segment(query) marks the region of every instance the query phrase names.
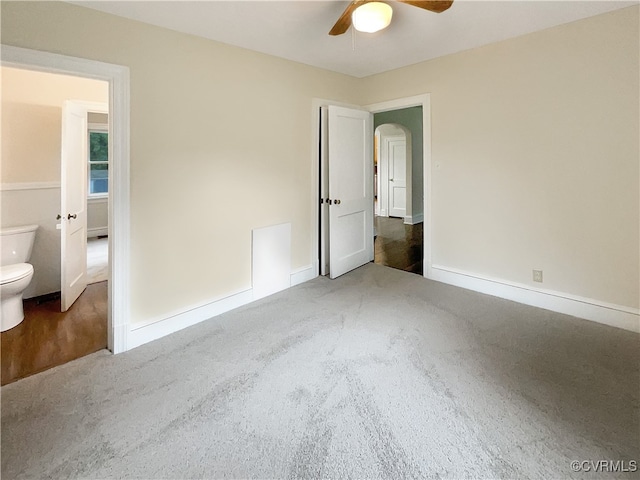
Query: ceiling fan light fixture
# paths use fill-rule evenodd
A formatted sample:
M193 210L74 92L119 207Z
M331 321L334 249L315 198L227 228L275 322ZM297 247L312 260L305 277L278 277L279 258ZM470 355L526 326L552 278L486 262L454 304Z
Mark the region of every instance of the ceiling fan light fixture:
M368 33L374 33L385 28L390 24L393 12L391 6L382 2L368 2L358 7L352 14L352 24L357 31Z

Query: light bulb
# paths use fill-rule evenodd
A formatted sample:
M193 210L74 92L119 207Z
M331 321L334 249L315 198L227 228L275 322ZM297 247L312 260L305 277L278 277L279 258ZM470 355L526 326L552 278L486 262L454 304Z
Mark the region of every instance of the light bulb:
M381 30L387 27L390 23L392 16L393 10L388 4L380 2L369 2L357 8L352 15L352 21L354 28L358 31L368 33L373 33Z

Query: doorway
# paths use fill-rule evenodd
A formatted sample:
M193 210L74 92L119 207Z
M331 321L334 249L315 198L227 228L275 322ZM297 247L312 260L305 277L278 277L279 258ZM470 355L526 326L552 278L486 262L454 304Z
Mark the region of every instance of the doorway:
M368 105L364 108L374 114L390 112L415 107L421 107L421 123L422 127L420 131L421 141L417 148L422 154L420 160L413 165L412 169L419 165L417 174L422 180L422 187L418 202L412 203L421 207L421 211L413 212L410 220L416 224L416 230L412 237L422 238L422 275L427 278L431 278L432 272L431 247L431 233L430 229L431 221L431 140L430 105L430 93ZM312 101L312 132L313 144L319 148L314 148L312 178L314 187L311 192L311 197L313 208L312 227L314 234L313 251L317 253L316 273L325 276L328 272L328 268L322 259L327 257L326 252L327 247L325 238L322 234L324 221L322 213L326 208L323 196L324 189L328 188L321 176L322 165L326 161L322 154L327 150L321 134L322 128L322 117L319 113L322 105L339 105L357 109L358 106L317 98ZM371 212L375 207L372 199ZM374 178L372 173L371 183L374 184ZM373 152L370 158L373 166ZM376 235L373 230L371 236Z
M423 271L423 221L414 221L413 193L415 189L421 202L422 183L413 181L412 131L404 125L393 123L382 123L377 126L375 132L374 165L376 194L374 198L375 224L374 263L422 275ZM394 113L397 120L405 117L407 125L416 125L421 128L420 122L415 120L416 113L421 116L421 112L406 112ZM380 123L380 115L374 115L374 123ZM417 205L415 209L418 213L421 209Z
M373 260L373 166L370 160L373 156L372 115L364 110L331 105L319 108L320 121L319 140L318 190L320 195L319 226L320 237L319 260L321 274L334 279Z
M374 139L374 180L375 184L374 207L375 215L385 217L394 217L403 219L411 217L413 208L412 199L412 158L411 131L401 125L389 123L379 125L375 130Z
M374 258L375 263L418 274L423 276L424 238L424 211L423 106L415 106L407 108L394 109L374 114L375 137L374 164L376 171L375 227L376 227Z
M109 86L109 123L111 160L108 178L113 191L108 200L109 204L109 275L107 294L107 346L114 354L127 350L127 338L130 330L129 323L130 300L129 283L130 258L129 151L130 138L129 123L130 99L130 84L128 67L11 46L4 46L0 52L3 66L60 74L106 81Z
M29 261L35 274L23 293L24 319L13 328L2 333L2 370L1 381L3 385L107 347L107 311L108 291L107 278L88 289L82 284L70 304L65 306L65 275L71 265L74 270L73 276L86 278L86 261L87 229L83 225L69 241L65 241L65 222L75 225L86 220L87 203L92 199L92 187L91 141L92 129L108 132L109 83L103 81L2 65L3 86L2 107L4 120L10 127L4 131L2 140L6 155L2 165L3 177L12 188L2 190L2 227L26 224L37 224L35 240ZM106 196L102 205L104 223L101 233L108 234L108 204ZM67 121L66 106L73 103L77 114L71 122ZM108 158L98 166L101 173L108 171ZM60 213L70 211L68 220ZM78 205L67 202L71 197ZM69 157L74 157L74 163L68 163Z

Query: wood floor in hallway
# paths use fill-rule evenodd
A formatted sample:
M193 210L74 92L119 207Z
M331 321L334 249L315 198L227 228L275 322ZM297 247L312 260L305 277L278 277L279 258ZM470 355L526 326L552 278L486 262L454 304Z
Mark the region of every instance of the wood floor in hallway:
M421 275L423 274L423 223L412 225L406 225L402 218L386 217L375 216L376 238L374 244L374 262L379 264Z
M25 320L15 327L0 334L1 349L1 384L3 385L79 358L107 347L107 281L89 285L78 299L67 312L60 312L61 305L59 296L43 302L41 298L24 300Z

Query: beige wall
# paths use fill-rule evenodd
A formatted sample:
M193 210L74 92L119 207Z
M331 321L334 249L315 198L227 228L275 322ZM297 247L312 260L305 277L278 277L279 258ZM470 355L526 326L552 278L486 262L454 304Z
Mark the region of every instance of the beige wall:
M639 47L638 7L633 7L368 78L362 84L366 104L430 92L432 105L432 159L433 263L475 274L636 308L639 304ZM532 268L544 270L544 284L532 283Z
M131 282L132 322L144 322L251 286L251 229L286 222L292 223L292 269L301 268L312 264L311 172L312 138L311 104L313 96L352 103L358 83L356 79L226 45L115 17L69 4L50 2L2 2L2 43L55 52L129 66L131 77Z
M62 106L65 100L79 100L108 103L108 84L104 82L61 75L1 67L0 72L2 78L1 97L2 119L1 123L0 204L0 227L19 225L39 224L30 262L34 267L34 278L23 294L26 298L60 291L60 230L56 230L56 218L60 208L60 195Z

